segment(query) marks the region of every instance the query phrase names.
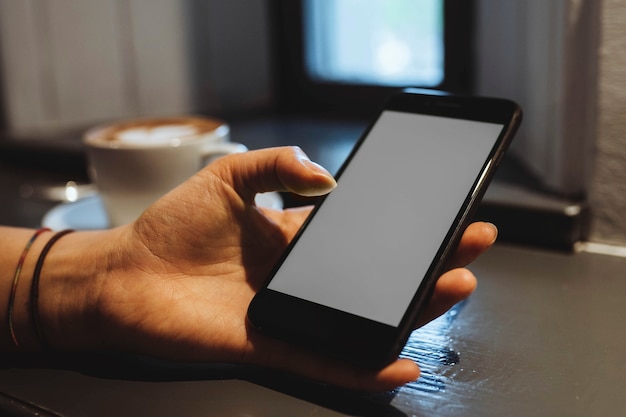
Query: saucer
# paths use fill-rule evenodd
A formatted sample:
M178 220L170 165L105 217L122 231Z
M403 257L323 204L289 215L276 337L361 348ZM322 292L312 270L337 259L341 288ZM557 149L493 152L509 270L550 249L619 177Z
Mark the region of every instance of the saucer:
M48 227L54 230L70 229L79 230L91 230L106 229L109 227L106 213L100 196L96 193L72 203L63 203L54 207L45 214L42 220L42 227ZM279 209L283 209L283 202L279 193L275 192L257 194L255 201L258 206L268 208Z

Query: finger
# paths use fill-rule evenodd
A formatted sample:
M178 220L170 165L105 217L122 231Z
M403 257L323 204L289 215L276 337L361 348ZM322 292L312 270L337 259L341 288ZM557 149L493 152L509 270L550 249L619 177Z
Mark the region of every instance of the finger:
M420 374L419 365L408 359L399 359L382 369L374 370L359 368L284 342L272 339L253 331L250 340L252 349L256 352L246 358L257 364L299 375L313 381L355 390L375 392L386 391L416 380Z
M383 369L374 371L370 370L355 368L346 365L330 362L327 364L322 363L310 362L308 368L304 370L308 372L307 377L320 382L326 382L349 389L370 392L382 392L391 390L417 380L420 375L420 368L416 363L409 359L403 358L395 361Z
M410 359L403 358L395 361L381 370L373 370L358 368L336 361L312 355L310 359L292 364L284 363L282 367L289 372L295 372L311 380L353 390L372 392L381 392L394 389L418 379L420 375L420 370L418 365Z
M336 184L335 180L329 172L319 165L311 161L299 147L283 147L279 148L272 148L231 155L220 159L208 167L230 183L241 196L247 199L253 198L256 193L274 191L287 191L306 196L317 196L325 194L335 188Z
M469 225L465 231L455 252L448 265L448 270L465 266L472 262L480 255L492 246L496 240L498 232L496 226L490 223L484 222L476 222Z
M477 285L477 281L472 272L464 268L457 268L447 272L440 277L437 282L432 296L423 312L421 314L415 326L417 328L422 326L443 314L456 304L465 299L474 291Z
M275 223L281 226L281 228L285 234L287 241L290 241L302 225L311 212L313 206L304 206L300 207L290 208L283 210L278 210L265 208L261 207L260 209L266 217L270 219Z

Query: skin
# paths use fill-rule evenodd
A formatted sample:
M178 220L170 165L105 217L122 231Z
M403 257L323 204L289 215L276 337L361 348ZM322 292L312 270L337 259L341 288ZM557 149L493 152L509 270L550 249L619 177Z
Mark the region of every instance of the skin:
M322 195L332 190L337 184L328 172L308 159L299 148L285 147L236 154L219 159L151 206L135 223L109 230L71 233L60 239L47 256L40 283L40 314L47 341L54 348L64 350L104 350L135 353L174 360L246 363L282 370L321 382L357 390L382 391L397 387L419 378L419 366L408 359L401 359L378 371L358 369L259 334L246 321L247 306L256 292L264 284L270 270L309 212L310 208L279 210L259 208L254 205L255 193L270 191L289 191L308 196ZM464 267L492 245L498 233L492 224L474 223L467 228L447 272L439 278L433 297L416 327L425 324L471 294L476 285L476 278ZM19 293L14 315L23 350L36 350L40 348L29 321L27 288L35 257L26 259ZM0 248L14 248L0 255L0 264L13 268L23 246L14 243L28 241L32 230L2 228ZM53 233L45 233L30 250L37 254ZM14 350L9 339L3 339L3 350ZM1 276L5 290L10 273Z

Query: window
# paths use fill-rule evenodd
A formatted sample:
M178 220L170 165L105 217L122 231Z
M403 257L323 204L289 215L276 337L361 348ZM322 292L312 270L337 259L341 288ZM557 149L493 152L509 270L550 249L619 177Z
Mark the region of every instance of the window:
M272 23L278 105L281 111L341 115L367 116L378 108L391 89L406 86L468 92L471 88L472 72L472 0L324 0L274 0L273 4Z
M337 0L325 1L305 0L304 29L305 66L309 77L319 82L336 82L352 84L399 86L414 86L437 87L444 79L443 0L370 0L365 8L360 0Z

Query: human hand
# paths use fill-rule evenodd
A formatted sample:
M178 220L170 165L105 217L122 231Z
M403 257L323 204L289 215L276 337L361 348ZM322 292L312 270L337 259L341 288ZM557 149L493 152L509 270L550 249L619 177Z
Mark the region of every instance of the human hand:
M65 294L72 294L75 301L43 299L44 325L51 344L55 347L67 349L104 349L136 353L175 360L248 363L287 371L318 381L362 390L387 390L414 380L419 376L419 367L409 359L401 359L378 371L357 369L256 332L246 321L247 308L256 291L263 285L271 269L310 211L306 208L275 210L259 208L253 204L256 192L282 190L307 195L322 195L335 187L334 179L324 169L313 163L297 148L276 148L228 156L218 160L150 207L135 223L108 231L76 233L63 238L55 247L56 257L82 246L86 252L98 254L98 260L82 260L80 274L74 272L70 288L64 283ZM418 325L424 324L469 295L475 288L476 280L470 271L462 268L490 246L496 238L495 227L484 223L477 223L468 227L448 271L438 281L432 298ZM59 294L59 280L42 278L42 294Z

